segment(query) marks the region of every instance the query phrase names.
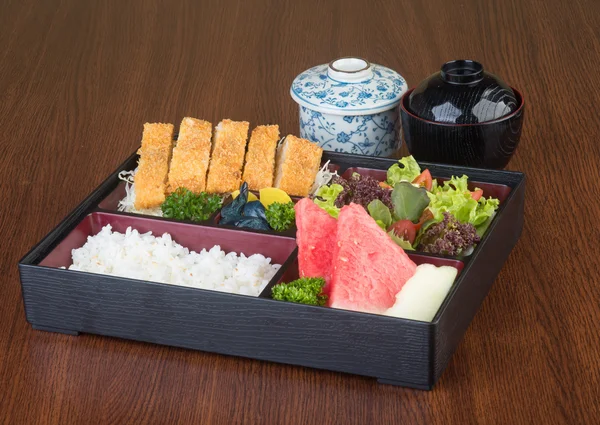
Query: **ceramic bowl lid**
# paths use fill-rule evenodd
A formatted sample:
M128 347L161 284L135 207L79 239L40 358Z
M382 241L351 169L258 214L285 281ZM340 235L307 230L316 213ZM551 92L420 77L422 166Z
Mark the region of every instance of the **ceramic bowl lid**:
M290 92L293 99L302 106L319 112L337 115L345 115L350 116L376 114L396 107L408 87L403 77L396 72L383 66L369 63L367 60L359 58L341 58L326 64L316 66L305 71L296 77L292 84Z
M476 124L496 120L512 113L520 106L512 89L503 81L495 75L485 71L480 63L468 60L455 60L442 65L441 71L432 75L423 81L413 90L409 96L407 107L409 111L420 118L439 123L456 124Z

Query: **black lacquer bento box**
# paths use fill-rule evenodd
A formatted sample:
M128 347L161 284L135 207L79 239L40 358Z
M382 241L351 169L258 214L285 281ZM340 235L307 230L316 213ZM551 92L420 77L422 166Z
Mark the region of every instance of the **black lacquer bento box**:
M378 315L277 301L270 298L271 289L276 283L297 278L297 247L293 234L279 234L218 226L215 216L202 223L177 222L168 219L118 212L116 206L124 191L119 171L135 169L138 157L134 153L21 260L19 266L26 319L35 329L77 335L82 332L296 365L373 377L382 383L429 390L437 382L522 231L525 187L525 176L518 172L486 170L425 163L419 165L429 169L435 178L442 179L455 175L468 174L470 183L484 189L484 196L496 196L501 202L498 213L472 255L460 259L420 253L408 253L413 262L455 266L460 271L452 289L431 323ZM150 230L156 235L168 232L180 244L194 250L220 245L224 251L242 252L247 255L261 253L283 266L258 297L240 295L63 269L71 264L71 250L84 244L88 235L96 234L106 223L122 233L129 225L141 232ZM340 174L356 166L362 174L380 175L397 161L389 159L325 152L322 159L338 166Z

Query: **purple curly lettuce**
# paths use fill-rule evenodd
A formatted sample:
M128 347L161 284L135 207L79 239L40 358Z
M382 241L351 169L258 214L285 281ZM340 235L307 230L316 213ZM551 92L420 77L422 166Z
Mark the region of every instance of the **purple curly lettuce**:
M360 204L366 209L370 202L376 199L380 200L389 208L393 210L393 204L391 200L391 190L383 188L379 185L379 181L369 176L365 176L355 173L352 177L347 180L341 177L335 177L331 183L340 184L344 189L338 196L334 204L339 208L352 203Z
M476 228L471 223L462 224L452 215L448 212L444 212L442 221L431 226L425 231L418 246L419 250L430 253L454 256L458 255L468 250L476 244L480 242L480 238L477 234Z

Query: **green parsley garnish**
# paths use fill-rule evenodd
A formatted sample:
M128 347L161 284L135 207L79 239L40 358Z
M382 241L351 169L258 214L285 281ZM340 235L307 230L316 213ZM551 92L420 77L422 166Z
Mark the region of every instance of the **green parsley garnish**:
M211 195L204 192L196 194L185 188L179 188L168 196L161 206L161 209L164 217L180 220L199 221L207 220L211 215L221 207L222 203L222 198L215 194Z
M272 288L272 298L277 300L312 305L323 306L327 303L328 296L321 293L326 281L322 278L309 278L305 277L288 283L283 283L276 285Z
M289 229L293 224L295 220L295 215L294 204L291 202L284 204L278 202L274 202L267 207L265 213L268 224L276 231L283 231Z

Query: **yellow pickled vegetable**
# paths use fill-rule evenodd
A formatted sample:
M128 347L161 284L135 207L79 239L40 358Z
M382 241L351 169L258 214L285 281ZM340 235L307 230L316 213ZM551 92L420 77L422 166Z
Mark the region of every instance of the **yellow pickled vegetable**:
M248 202L255 201L259 200L258 199L252 192L248 192ZM231 195L234 200L239 194L241 192L238 190L232 192Z
M288 194L284 191L280 189L271 187L269 188L264 188L259 191L260 197L260 201L263 205L266 208L273 203L276 202L283 204L286 204L293 201Z

